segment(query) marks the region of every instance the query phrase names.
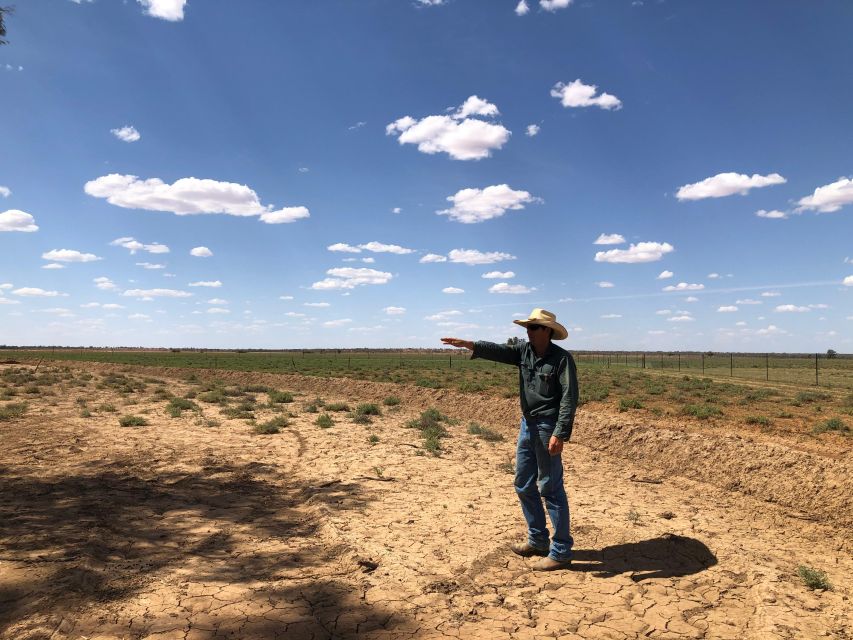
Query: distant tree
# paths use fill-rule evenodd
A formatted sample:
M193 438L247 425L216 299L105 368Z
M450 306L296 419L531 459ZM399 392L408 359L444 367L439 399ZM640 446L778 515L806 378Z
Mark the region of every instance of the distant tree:
M4 21L4 16L13 13L13 7L0 7L0 45L6 44L9 42L4 38L7 33Z
M827 359L833 359L837 357L837 353L838 352L833 349L828 349L826 355Z
M509 338L506 343L509 346L516 346L520 342L519 338L514 336Z

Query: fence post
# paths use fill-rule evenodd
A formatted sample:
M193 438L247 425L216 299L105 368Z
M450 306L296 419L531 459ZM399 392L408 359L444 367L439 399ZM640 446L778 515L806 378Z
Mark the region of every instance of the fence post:
M730 376L733 377L733 353L730 352Z
M642 368L644 369L646 368L645 363L645 353L643 353L642 356Z
M816 386L819 386L819 378L818 359L818 355L816 352L815 357L815 382Z
M705 353L701 354L701 363L702 373L704 377L705 365Z
M680 351L677 355L678 361L678 371L682 370L680 364L681 366Z
M766 376L766 380L769 381L769 354L765 353Z
M452 355L449 355L449 368L452 369Z

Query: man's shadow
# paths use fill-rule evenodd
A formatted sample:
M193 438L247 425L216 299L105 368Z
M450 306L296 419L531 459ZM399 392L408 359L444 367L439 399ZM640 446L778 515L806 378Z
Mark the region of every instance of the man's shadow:
M695 574L717 564L717 559L705 544L695 539L671 534L643 541L609 546L599 550L573 550L571 570L591 572L598 577L611 577L624 573L633 573L632 578L635 582L647 579L658 578L680 577Z

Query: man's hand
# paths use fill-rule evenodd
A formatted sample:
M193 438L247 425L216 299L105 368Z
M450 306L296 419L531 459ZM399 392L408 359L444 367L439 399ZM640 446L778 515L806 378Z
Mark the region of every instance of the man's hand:
M473 351L474 347L474 342L450 337L445 337L441 338L441 342L447 345L459 348L464 348Z
M548 447L548 451L551 456L555 456L561 454L564 444L563 440L554 436L553 435L550 439Z

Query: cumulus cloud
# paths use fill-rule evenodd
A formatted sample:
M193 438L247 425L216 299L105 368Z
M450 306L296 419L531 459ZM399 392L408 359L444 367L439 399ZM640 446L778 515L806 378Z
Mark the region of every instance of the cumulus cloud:
M491 271L483 274L481 277L487 279L509 279L515 277L515 273L511 271L502 272L500 271Z
M407 309L403 307L389 306L382 309L388 315L401 315L405 314L406 310Z
M400 214L402 210L402 208L400 207L395 207L390 211L395 214Z
M67 268L63 265L58 263L50 263L46 264L41 267L42 269L51 270L56 270L63 269Z
M842 177L833 183L816 188L812 195L801 198L798 202L799 207L797 211L812 210L822 213L838 211L841 207L853 203L853 179L846 178Z
M596 252L595 257L595 262L622 263L643 263L657 261L662 259L663 255L674 251L674 247L668 243L650 242L641 242L636 244L631 244L628 249L614 249L606 251Z
M668 309L662 309L655 311L656 315L671 315L672 311Z
M160 243L144 244L131 237L121 237L110 242L110 246L119 246L128 249L131 254L135 254L138 250L143 250L149 253L156 254L170 253L169 247Z
M504 282L501 282L489 287L488 292L496 294L523 294L530 293L536 290L536 287L531 288L518 284L512 284Z
M111 133L118 139L128 143L136 142L141 139L140 133L132 126L125 126L120 128L111 129Z
M76 250L64 249L57 250L52 250L42 254L42 259L60 262L91 262L103 259L94 254L81 252Z
M842 284L846 286L853 286L853 275L844 278Z
M606 245L621 244L625 242L625 238L620 234L606 234L602 233L594 242L593 244L598 245Z
M448 257L439 254L428 253L422 257L419 261L421 263L433 263L446 262Z
M724 197L736 194L745 195L753 188L761 188L788 182L784 177L776 173L763 176L755 173L751 176L730 172L718 174L696 183L684 185L679 188L676 194L677 200L695 200Z
M435 321L443 321L447 320L452 317L462 315L462 312L458 310L445 310L432 315L424 317L426 320Z
M748 299L740 299L736 300L736 304L751 305L756 305L763 304L762 301L746 298Z
M693 296L689 296L684 300L689 303L694 303L699 301L699 299Z
M454 249L449 252L448 257L451 262L472 265L490 264L507 260L514 260L517 258L511 254L500 252L481 252L477 250L463 249Z
M695 291L702 290L705 288L704 284L697 284L681 282L676 285L670 285L663 288L663 291L667 292L678 291Z
M567 8L573 0L540 0L540 5L543 10L551 12L561 9Z
M759 295L762 297L780 297L781 293L780 292L772 291L765 291L767 292L763 292Z
M114 290L118 287L107 277L98 277L92 280L96 283L96 288L103 290Z
M757 330L756 334L761 336L772 335L783 335L787 333L785 330L781 329L776 326L771 324L766 328Z
M778 312L787 313L800 313L809 312L810 308L806 306L799 306L791 304L784 305L779 305L775 307L774 311Z
M199 287L218 288L222 286L222 282L218 280L213 281L202 281L192 282L187 285L193 287Z
M39 228L35 223L34 217L30 213L15 209L11 209L4 212L0 213L0 232L36 232Z
M738 307L733 305L728 305L730 306L720 306L717 310L718 312L723 313L727 313L736 312L738 311Z
M580 78L566 84L560 81L551 89L550 96L560 99L562 106L569 108L596 106L607 110L618 109L622 108L622 103L616 96L606 93L597 94L598 90L597 85L585 85Z
M347 318L333 320L324 322L323 325L325 327L334 328L343 326L352 322L352 320Z
M542 201L526 191L512 189L506 184L488 186L484 189L470 188L460 190L454 195L446 198L454 205L447 209L436 211L440 215L448 215L452 220L468 224L477 223L502 216L507 210L520 210L527 204Z
M359 248L345 243L337 243L327 246L327 250L334 252L360 253L362 251Z
M540 126L535 124L531 124L527 126L525 134L529 137L533 137L537 135L540 131Z
M601 281L594 283L600 288L611 288L615 287L614 283L607 281Z
M228 304L228 301L224 299L216 298L212 298L212 299L205 301L209 304L216 305L223 305Z
M193 294L189 292L178 290L159 288L152 289L132 289L124 291L122 295L128 297L145 298L152 299L156 297L181 298L191 297Z
M307 302L302 304L304 305L302 306L317 308L327 308L331 306L331 304L327 302Z
M600 316L603 319L615 319L620 318L623 316L621 314L611 313L607 314L604 314Z
M758 217L770 219L785 219L789 217L785 212L777 210L772 210L768 211L763 209L756 211L755 215Z
M674 273L673 272L668 270L664 270L658 275L656 279L668 279L673 277Z
M374 269L368 268L341 267L327 270L326 274L332 277L313 283L311 289L321 290L352 289L359 286L387 284L393 277L391 273L379 271Z
M293 300L294 298L294 296L288 295L283 295L278 297L281 300Z
M414 250L402 247L398 245L390 244L384 244L376 241L372 241L365 244L358 245L359 248L368 251L378 253L390 253L402 255L414 253Z
M25 287L16 289L11 292L14 295L25 297L51 297L66 296L68 295L54 290L46 290L34 287Z
M207 309L207 314L227 314L231 313L230 309L219 307L211 307Z
M149 270L156 270L165 269L165 265L161 264L152 263L146 262L137 262L135 264Z
M275 211L272 205L262 205L256 193L246 185L192 177L178 179L172 184L168 184L157 178L142 180L133 175L110 174L85 183L84 192L91 196L105 199L111 204L124 208L169 212L179 215L212 214L224 214L238 216L259 216L265 222L273 224L289 222L311 216L305 207L291 207Z
M202 257L204 258L213 256L213 252L209 248L202 246L191 248L190 255L196 257Z
M464 293L464 290L460 288L454 287L446 287L442 289L442 293L449 294L460 294Z
M144 9L146 14L152 17L159 18L168 21L176 22L184 20L184 9L187 0L138 0Z
M10 189L6 186L0 185L0 196L5 197L9 197L12 193Z
M404 116L386 126L386 135L397 135L399 144L416 144L420 152L431 154L443 152L458 160L475 160L489 157L492 151L501 148L508 140L512 132L498 124L494 124L482 119L497 116L499 112L496 106L474 95L468 99L450 115L432 115L419 120L409 116Z
M525 0L520 0L516 6L515 11L516 15L521 16L528 14L530 10L529 6Z
M692 316L686 315L677 315L679 316L674 316L667 319L667 321L672 322L691 322L695 320Z

